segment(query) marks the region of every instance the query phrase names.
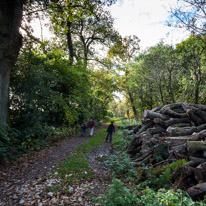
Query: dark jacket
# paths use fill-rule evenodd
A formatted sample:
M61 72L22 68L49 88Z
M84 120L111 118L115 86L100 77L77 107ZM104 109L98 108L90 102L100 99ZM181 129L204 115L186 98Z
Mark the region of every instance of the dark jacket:
M82 131L86 131L87 127L88 126L84 125L82 127Z
M115 132L115 128L113 124L110 124L107 129L107 132L111 134L111 133Z

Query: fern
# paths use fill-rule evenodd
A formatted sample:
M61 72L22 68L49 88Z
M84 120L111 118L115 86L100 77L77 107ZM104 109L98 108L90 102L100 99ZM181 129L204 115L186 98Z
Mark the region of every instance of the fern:
M160 176L159 181L160 185L162 185L166 187L167 187L172 176L172 173L183 165L184 165L188 162L184 159L180 159L182 160L178 160L174 162L167 166L165 170L164 170Z

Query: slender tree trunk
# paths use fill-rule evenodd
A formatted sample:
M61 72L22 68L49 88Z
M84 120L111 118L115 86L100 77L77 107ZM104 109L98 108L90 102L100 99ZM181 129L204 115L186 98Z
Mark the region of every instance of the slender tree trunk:
M130 113L129 109L127 109L126 113L127 115L128 120L130 117Z
M169 94L173 103L175 102L174 96L172 88L172 70L169 70Z
M195 104L198 104L199 100L199 80L198 82L197 80L196 84L195 88L196 86L195 91Z
M73 65L74 57L74 52L72 38L71 32L71 28L72 22L68 21L67 24L68 28L67 37L67 44L69 51L69 57L70 57L69 61L70 65Z
M195 104L198 104L199 100L199 91L200 79L197 73L195 76L196 79L195 82L196 80L195 85Z
M82 42L84 51L84 66L87 67L88 55L89 45L87 45L83 34L84 22L81 18L80 22L81 26L80 33L80 38Z
M154 108L153 107L153 90L151 85L149 83L149 88L150 98L149 96L150 100L149 103L150 101L150 109Z
M141 90L140 94L141 106L141 115L143 112L143 85L141 83Z
M88 50L87 46L85 42L85 40L82 34L81 39L83 44L84 52L84 66L87 67L88 55Z
M162 83L160 78L159 83L159 89L162 103L164 106L164 101L162 87Z
M132 94L131 91L128 90L128 92L130 100L132 107L132 108L134 115L135 119L139 118L138 117L136 108L134 103L134 99Z
M19 29L21 24L23 12L23 5L25 2L25 0L1 0L0 5L0 123L5 125L8 121L9 96L9 89L10 75L12 68L15 64L19 53L19 51L22 45L22 37L20 33L19 34Z
M134 99L132 93L129 88L128 86L127 88L126 88L128 93L131 104L135 119L138 119L137 111L134 103ZM126 70L125 75L126 82L127 82L128 74L128 70Z

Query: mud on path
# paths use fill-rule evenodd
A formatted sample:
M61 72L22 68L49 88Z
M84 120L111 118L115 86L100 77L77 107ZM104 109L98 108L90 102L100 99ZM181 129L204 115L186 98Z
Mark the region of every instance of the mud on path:
M0 166L0 205L55 205L61 203L54 198L49 198L49 201L45 201L43 202L39 200L32 200L34 195L36 195L36 191L45 186L42 183L42 177L51 173L53 168L60 162L64 160L68 156L74 152L77 147L89 140L89 136L83 137L78 136L74 136L69 139L62 141L53 146L40 151L35 153L30 157L18 161L12 165ZM77 194L75 194L75 188L72 188L73 196L74 196L69 205L92 205L92 203L87 202L87 203L83 201L81 196L87 195L89 197L100 194L105 190L106 191L111 180L103 178L103 176L108 170L102 163L97 160L99 156L100 157L108 155L111 153L111 145L104 143L98 148L93 148L92 152L88 155L88 160L92 170L97 178L93 181L84 183L79 188L78 186ZM106 127L104 124L103 126L95 130L94 129L94 134ZM90 189L86 191L82 189L82 193L80 195L81 187L84 188L84 184L87 189L89 184ZM50 185L54 181L59 181L57 180L48 180ZM26 195L28 202L21 198ZM68 198L64 197L63 199L68 202ZM38 186L37 190L31 187ZM61 197L57 197L60 199ZM64 202L62 199L62 203Z

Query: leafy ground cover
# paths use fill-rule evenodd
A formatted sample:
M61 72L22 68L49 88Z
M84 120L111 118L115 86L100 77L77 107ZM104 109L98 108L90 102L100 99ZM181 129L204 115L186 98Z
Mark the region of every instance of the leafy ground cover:
M106 205L110 206L114 205L127 206L125 205L132 206L138 205L143 206L204 206L206 203L202 202L194 202L188 197L186 193L180 190L175 191L175 192L172 190L160 189L156 192L150 188L148 187L147 187L143 190L131 189L124 184L120 179L113 179L113 183L111 186L110 190L107 195L103 195L98 199L97 199L100 203L102 205Z
M131 139L128 130L119 130L117 135L115 136L113 144L114 150L117 150L113 154L105 159L105 164L110 167L110 173L113 178L112 183L110 189L108 193L93 199L102 205L117 205L122 206L127 205L131 206L135 205L148 206L171 206L182 205L201 206L206 205L206 200L200 201L193 201L184 191L180 190L174 191L170 183L170 179L173 171L185 164L186 164L186 160L179 160L170 164L170 165L160 168L153 168L149 165L143 165L140 167L134 167L130 158L125 149Z

